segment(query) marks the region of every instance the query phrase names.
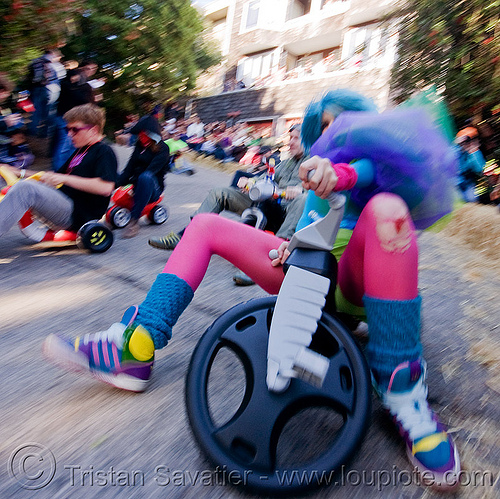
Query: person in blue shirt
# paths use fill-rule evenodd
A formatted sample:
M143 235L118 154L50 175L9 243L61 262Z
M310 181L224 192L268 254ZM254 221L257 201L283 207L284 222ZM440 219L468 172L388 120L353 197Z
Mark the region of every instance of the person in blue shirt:
M476 184L481 177L486 163L483 155L479 147L478 132L474 127L467 127L458 132L455 140L460 150L460 155L458 181L458 187L463 201L468 202L473 202L478 201L478 197L475 191Z

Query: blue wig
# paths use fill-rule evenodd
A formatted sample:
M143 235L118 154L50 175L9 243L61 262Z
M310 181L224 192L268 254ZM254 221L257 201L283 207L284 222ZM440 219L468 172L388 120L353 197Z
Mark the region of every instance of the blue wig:
M326 111L336 117L344 111L377 111L376 107L372 100L348 89L329 90L317 100L311 102L308 106L305 111L301 132L302 142L305 149L308 153L312 146L321 135L322 131L321 126L323 113Z

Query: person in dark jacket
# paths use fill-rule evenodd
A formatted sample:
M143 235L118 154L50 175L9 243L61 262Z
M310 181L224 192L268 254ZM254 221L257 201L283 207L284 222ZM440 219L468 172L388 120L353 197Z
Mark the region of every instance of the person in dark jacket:
M66 78L61 81L61 90L58 102L55 120L54 134L52 138L49 152L52 157L52 167L55 172L59 171L62 166L75 150L67 133L66 127L67 123L63 119L64 114L75 107L86 104L94 103L94 98L93 91L90 85L83 79L84 75L82 68L78 68L68 71Z
M131 220L124 232L123 237L130 238L137 235L139 228L138 221L146 205L157 200L160 196L164 189L164 177L168 170L170 156L168 147L161 139L161 128L155 116L151 114L142 118L128 131L132 134L139 136L131 157L125 168L119 177L117 185L122 186L129 184L134 184L134 204L131 214Z

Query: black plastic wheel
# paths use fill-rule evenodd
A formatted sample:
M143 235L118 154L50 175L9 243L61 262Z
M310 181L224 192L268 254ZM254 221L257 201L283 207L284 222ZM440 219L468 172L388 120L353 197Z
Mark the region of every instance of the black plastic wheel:
M169 215L167 210L164 206L160 205L155 205L157 206L153 207L148 216L148 218L150 222L156 225L158 225L162 224L167 220Z
M86 249L93 253L102 253L108 250L112 245L114 240L112 231L107 227L101 223L96 221L91 221L83 225L78 232L76 242L78 246L83 249Z
M330 366L322 387L318 388L298 379L293 379L287 390L280 394L270 392L266 386L268 334L276 297L268 297L249 301L235 307L218 318L201 338L192 356L186 382L186 400L188 417L195 438L203 451L219 470L224 471L228 482L246 485L259 492L290 495L335 482L332 478L342 465L347 463L359 447L367 429L371 413L371 388L369 372L365 359L348 330L334 317L324 314L313 337L310 348L330 359Z
M109 210L107 216L107 220L113 228L117 228L119 229L123 228L127 226L131 219L131 213L128 209L123 207L115 206Z

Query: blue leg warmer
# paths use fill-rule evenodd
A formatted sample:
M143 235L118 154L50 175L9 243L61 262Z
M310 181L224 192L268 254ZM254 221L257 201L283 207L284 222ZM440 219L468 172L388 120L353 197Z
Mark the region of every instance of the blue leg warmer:
M160 273L157 277L143 302L139 307L137 317L134 321L146 328L153 338L155 349L159 349L166 346L172 335L172 328L182 313L191 301L194 294L192 288L182 279L173 274Z
M421 297L419 296L413 300L402 301L382 300L369 297L365 295L363 299L369 326L369 340L366 351L369 365L382 385L389 380L392 373L399 364L408 361L412 361L420 357L422 352L422 346L420 342L420 319Z

